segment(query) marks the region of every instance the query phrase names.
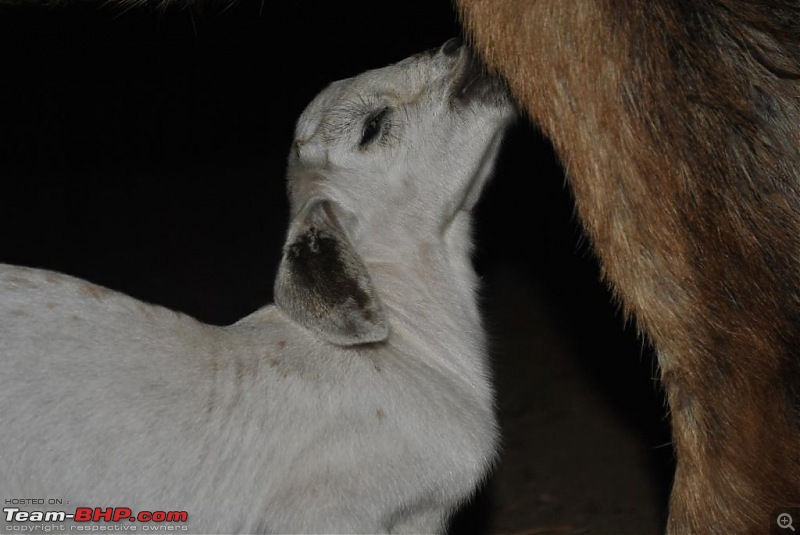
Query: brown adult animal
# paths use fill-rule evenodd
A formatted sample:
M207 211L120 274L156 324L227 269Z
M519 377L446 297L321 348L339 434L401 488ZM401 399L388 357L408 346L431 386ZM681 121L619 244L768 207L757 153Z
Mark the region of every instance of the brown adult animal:
M501 73L530 117L552 140L567 171L579 215L615 294L656 350L671 415L677 466L670 503L668 533L768 533L771 513L776 507L800 504L800 194L800 2L769 0L665 0L652 2L599 0L457 0L456 4L471 41L490 67Z

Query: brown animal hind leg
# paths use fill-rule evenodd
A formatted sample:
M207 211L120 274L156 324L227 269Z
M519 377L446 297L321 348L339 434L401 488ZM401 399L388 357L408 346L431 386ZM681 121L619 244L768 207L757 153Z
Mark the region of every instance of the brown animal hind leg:
M637 0L456 0L468 35L489 66L503 74L522 107L553 142L566 169L580 217L612 288L656 349L671 410L677 465L668 526L670 534L768 533L773 509L800 503L800 98L800 2L711 0L642 2Z

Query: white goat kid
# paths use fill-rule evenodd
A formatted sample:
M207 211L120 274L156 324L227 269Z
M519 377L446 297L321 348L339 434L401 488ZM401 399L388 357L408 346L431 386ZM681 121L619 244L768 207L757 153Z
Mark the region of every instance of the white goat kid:
M64 499L67 512L74 507L125 507L134 511L186 511L191 532L435 532L443 530L450 513L473 492L494 461L497 435L484 338L476 301L476 278L471 266L470 212L489 174L505 128L515 113L501 86L478 72L468 51L452 40L439 49L328 86L300 117L287 171L292 217L275 287L276 302L229 327L215 327L65 275L13 266L0 268L0 498Z

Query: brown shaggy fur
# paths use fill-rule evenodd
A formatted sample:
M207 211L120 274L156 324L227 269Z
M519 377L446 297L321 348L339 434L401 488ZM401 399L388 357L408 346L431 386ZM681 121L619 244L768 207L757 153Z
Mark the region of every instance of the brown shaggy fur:
M678 464L670 503L669 533L730 534L769 532L771 510L800 503L800 2L773 0L459 0L455 1L474 45L490 66L505 76L522 106L553 141L566 168L581 219L615 293L655 347L670 406Z

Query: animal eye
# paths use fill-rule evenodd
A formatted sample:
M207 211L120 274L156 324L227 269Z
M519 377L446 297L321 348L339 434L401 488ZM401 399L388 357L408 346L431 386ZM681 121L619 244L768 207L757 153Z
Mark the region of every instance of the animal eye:
M384 107L384 108L369 115L365 122L362 137L359 143L359 147L364 147L373 142L381 132L384 120L389 111L389 107Z

